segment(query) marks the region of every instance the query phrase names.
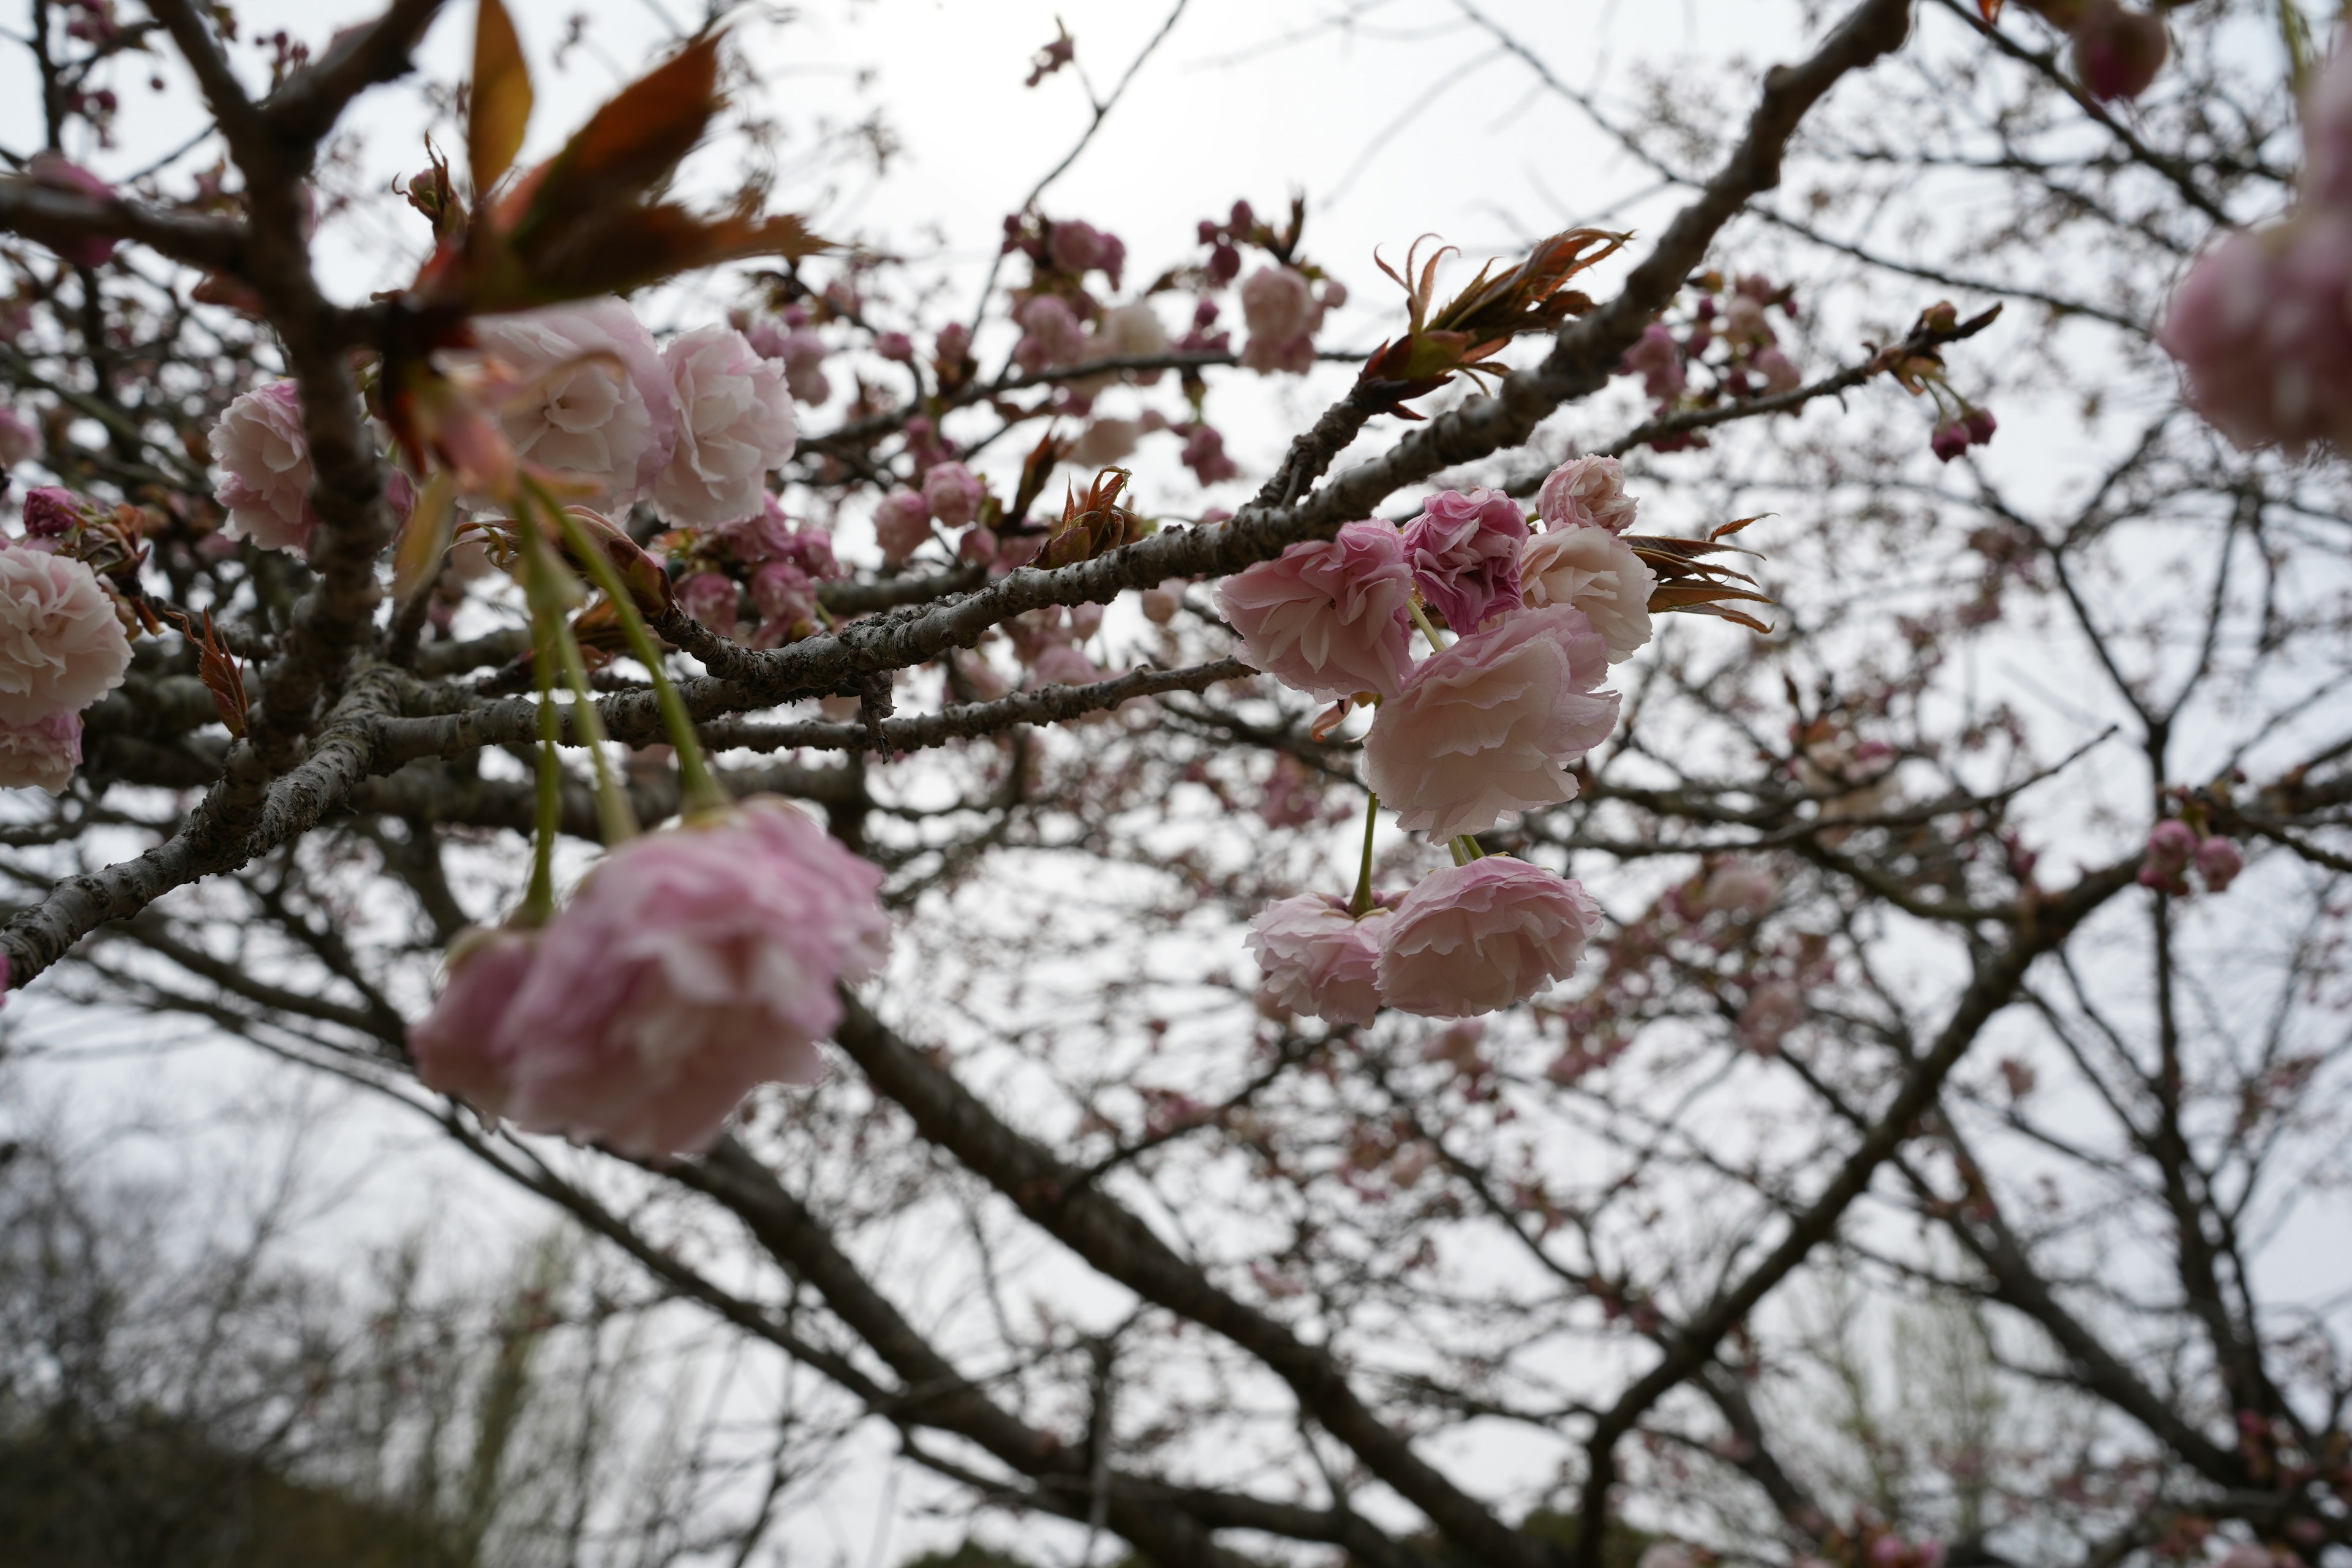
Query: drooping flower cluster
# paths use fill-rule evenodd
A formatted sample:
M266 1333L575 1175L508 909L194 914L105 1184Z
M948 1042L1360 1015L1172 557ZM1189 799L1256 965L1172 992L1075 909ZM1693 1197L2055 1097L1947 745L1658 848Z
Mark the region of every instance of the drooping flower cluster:
M891 925L876 899L881 872L844 848L796 808L775 797L752 797L722 813L624 844L593 871L569 902L543 929L492 931L452 950L448 983L430 1014L411 1030L410 1046L421 1080L528 1131L599 1139L628 1152L653 1157L708 1149L750 1091L761 1082L814 1083L823 1070L817 1047L844 1016L836 984L870 976L887 958Z
M759 515L766 491L765 477L791 456L797 440L792 334L761 345L734 327L713 325L690 331L662 348L625 301L610 297L476 321L467 373L495 416L495 431L454 422L481 456L461 467L475 477L499 474L519 459L568 493L610 512L644 500L670 524L709 530ZM319 521L307 499L314 473L293 383L281 381L247 393L232 403L211 434L212 457L222 474L215 497L228 512L228 533L269 548L304 552Z
M1685 315L1674 322L1654 321L1623 356L1617 373L1640 378L1659 416L1775 395L1795 390L1803 380L1798 367L1780 346L1769 312L1792 320L1798 312L1791 288L1752 274L1731 279L1711 271L1692 280L1697 298ZM1662 451L1706 446L1706 437L1694 431L1659 437L1648 444Z
M2352 52L2339 52L2315 78L2303 104L2305 156L2297 205L2284 220L2261 229L2233 232L2199 258L2177 289L2157 338L2184 372L2188 401L2205 419L2242 449L2275 445L2297 453L2315 444L2352 445Z
M1619 534L1634 514L1613 459L1576 459L1552 475L1544 489L1542 533L1506 495L1442 492L1402 531L1377 521L1347 524L1331 541L1298 544L1220 584L1217 604L1240 637L1242 659L1316 697L1379 703L1362 753L1365 782L1405 829L1453 839L1456 862L1398 900L1374 898L1368 879L1353 902L1313 893L1271 904L1254 922L1250 941L1274 1002L1344 1026L1368 1021L1381 1005L1443 1018L1466 1016L1522 1002L1573 971L1601 917L1581 886L1520 859L1481 854L1472 838L1515 813L1555 805L1577 794L1573 767L1615 728L1618 694L1600 689L1611 664L1647 642L1652 572ZM1432 652L1416 664L1410 655L1414 599L1428 601L1457 633L1449 643L1424 622Z
M744 602L747 593L756 624L750 639L753 647L773 648L815 633L823 617L817 596L823 584L845 578L847 570L836 559L830 536L817 528L793 523L773 495L762 495L756 512L708 531L685 528L664 537L679 606L688 616L719 635L734 637L745 617Z

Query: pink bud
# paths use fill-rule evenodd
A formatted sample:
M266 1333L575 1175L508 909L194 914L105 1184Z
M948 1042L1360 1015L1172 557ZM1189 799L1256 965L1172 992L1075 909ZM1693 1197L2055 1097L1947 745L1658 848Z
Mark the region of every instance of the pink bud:
M2216 894L2223 892L2244 868L2245 861L2242 853L2232 840L2216 836L2206 838L2197 848L2194 865L2209 890Z
M1141 592L1141 608L1145 616L1155 624L1167 625L1175 618L1182 605L1182 584L1173 579Z
M44 447L38 429L13 410L0 409L0 468L12 468L39 455Z
M878 335L875 341L875 350L882 358L901 363L911 362L914 356L914 349L911 338L904 331L887 331Z
M1970 444L1967 428L1957 420L1937 425L1931 435L1931 450L1939 460L1948 463L1961 455Z
M2084 87L2098 100L2136 99L2150 86L2167 59L2169 40L2162 19L2155 15L2126 9L2118 0L2091 0L2074 29L2074 63Z
M23 513L27 536L40 538L53 538L64 536L80 521L84 503L72 492L58 487L39 487L27 491L23 501Z

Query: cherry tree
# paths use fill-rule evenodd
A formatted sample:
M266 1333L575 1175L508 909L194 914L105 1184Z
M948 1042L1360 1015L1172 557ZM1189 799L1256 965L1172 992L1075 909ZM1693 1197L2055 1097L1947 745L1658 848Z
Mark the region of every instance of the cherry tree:
M761 1358L777 1428L877 1435L977 1530L1208 1565L1308 1551L1369 1564L2333 1562L2352 1549L2344 1267L2347 576L2340 445L2352 431L2352 70L2293 1L1867 0L1819 7L1769 70L1602 99L1470 0L1435 8L1648 172L1673 205L1642 233L1581 223L1476 268L1407 234L1377 260L1402 297L1351 296L1301 199L1119 236L1036 193L1007 217L974 314L877 237L772 210L767 178L698 201L678 167L759 97L717 17L522 169L535 93L513 18L478 0L462 100L399 194L423 260L404 288L344 301L321 279L331 139L369 91L407 75L439 4L407 0L311 50L279 35L258 91L226 6L34 0L47 144L0 182L11 284L0 448L24 489L0 570L8 984L201 1020L422 1117ZM222 160L198 177L97 174L125 66L168 47L199 84ZM1226 449L1266 381L1340 376L1345 387L1261 479ZM657 336L644 303L698 273L737 303ZM1085 42L1065 31L1036 55L1030 89L1071 86ZM1168 27L1099 99L1099 127Z

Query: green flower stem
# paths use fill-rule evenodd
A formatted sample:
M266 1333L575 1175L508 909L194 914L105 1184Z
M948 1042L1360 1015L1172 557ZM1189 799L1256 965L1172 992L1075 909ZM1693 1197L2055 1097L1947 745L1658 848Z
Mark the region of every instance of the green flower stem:
M1472 858L1465 849L1465 840L1461 836L1457 836L1448 839L1447 844L1454 865L1458 868L1467 865Z
M1460 835L1451 841L1456 864L1465 865L1486 857L1485 853L1474 835Z
M1438 630L1417 601L1409 601L1408 607L1413 621L1425 637L1433 652L1442 652L1447 646Z
M1377 794L1369 794L1364 826L1359 880L1349 905L1349 913L1360 920L1372 910L1374 903L1372 883L1374 833L1378 820L1379 800Z
M559 748L560 721L553 701L553 639L547 630L551 619L535 606L532 613L540 742L535 765L536 805L532 873L524 902L514 921L530 929L544 925L554 910L552 857L561 817L562 763Z
M634 838L639 830L632 810L621 790L606 749L608 739L588 683L583 656L564 616L572 598L572 579L535 518L526 513L520 521L529 586L527 592L534 620L535 659L547 659L551 643L553 658L560 661L574 700L573 714L593 765L600 826L608 847Z
M702 753L692 719L665 667L662 656L619 573L577 522L536 481L525 483L557 519L573 550L587 565L599 588L608 595L633 653L647 668L666 728L677 753L680 771L682 816L725 806L731 798L712 774Z

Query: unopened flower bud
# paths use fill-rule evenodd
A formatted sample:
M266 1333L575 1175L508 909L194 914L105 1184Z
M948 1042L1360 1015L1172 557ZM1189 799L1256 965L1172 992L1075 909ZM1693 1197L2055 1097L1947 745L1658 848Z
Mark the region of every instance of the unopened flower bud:
M2085 89L2098 100L2136 99L2151 85L2168 56L2168 40L2164 23L2157 15L2126 9L2118 0L2091 0L2074 29L2073 61Z
M961 462L943 462L933 465L925 475L922 489L924 502L931 514L946 528L952 529L967 526L976 519L985 492L981 480Z
M2196 851L2194 861L2197 870L2210 891L2216 894L2223 892L2244 868L2245 863L2242 853L2232 840L2216 836L2204 839Z
M912 339L904 331L885 331L875 339L875 351L883 358L900 363L910 363L915 355Z

